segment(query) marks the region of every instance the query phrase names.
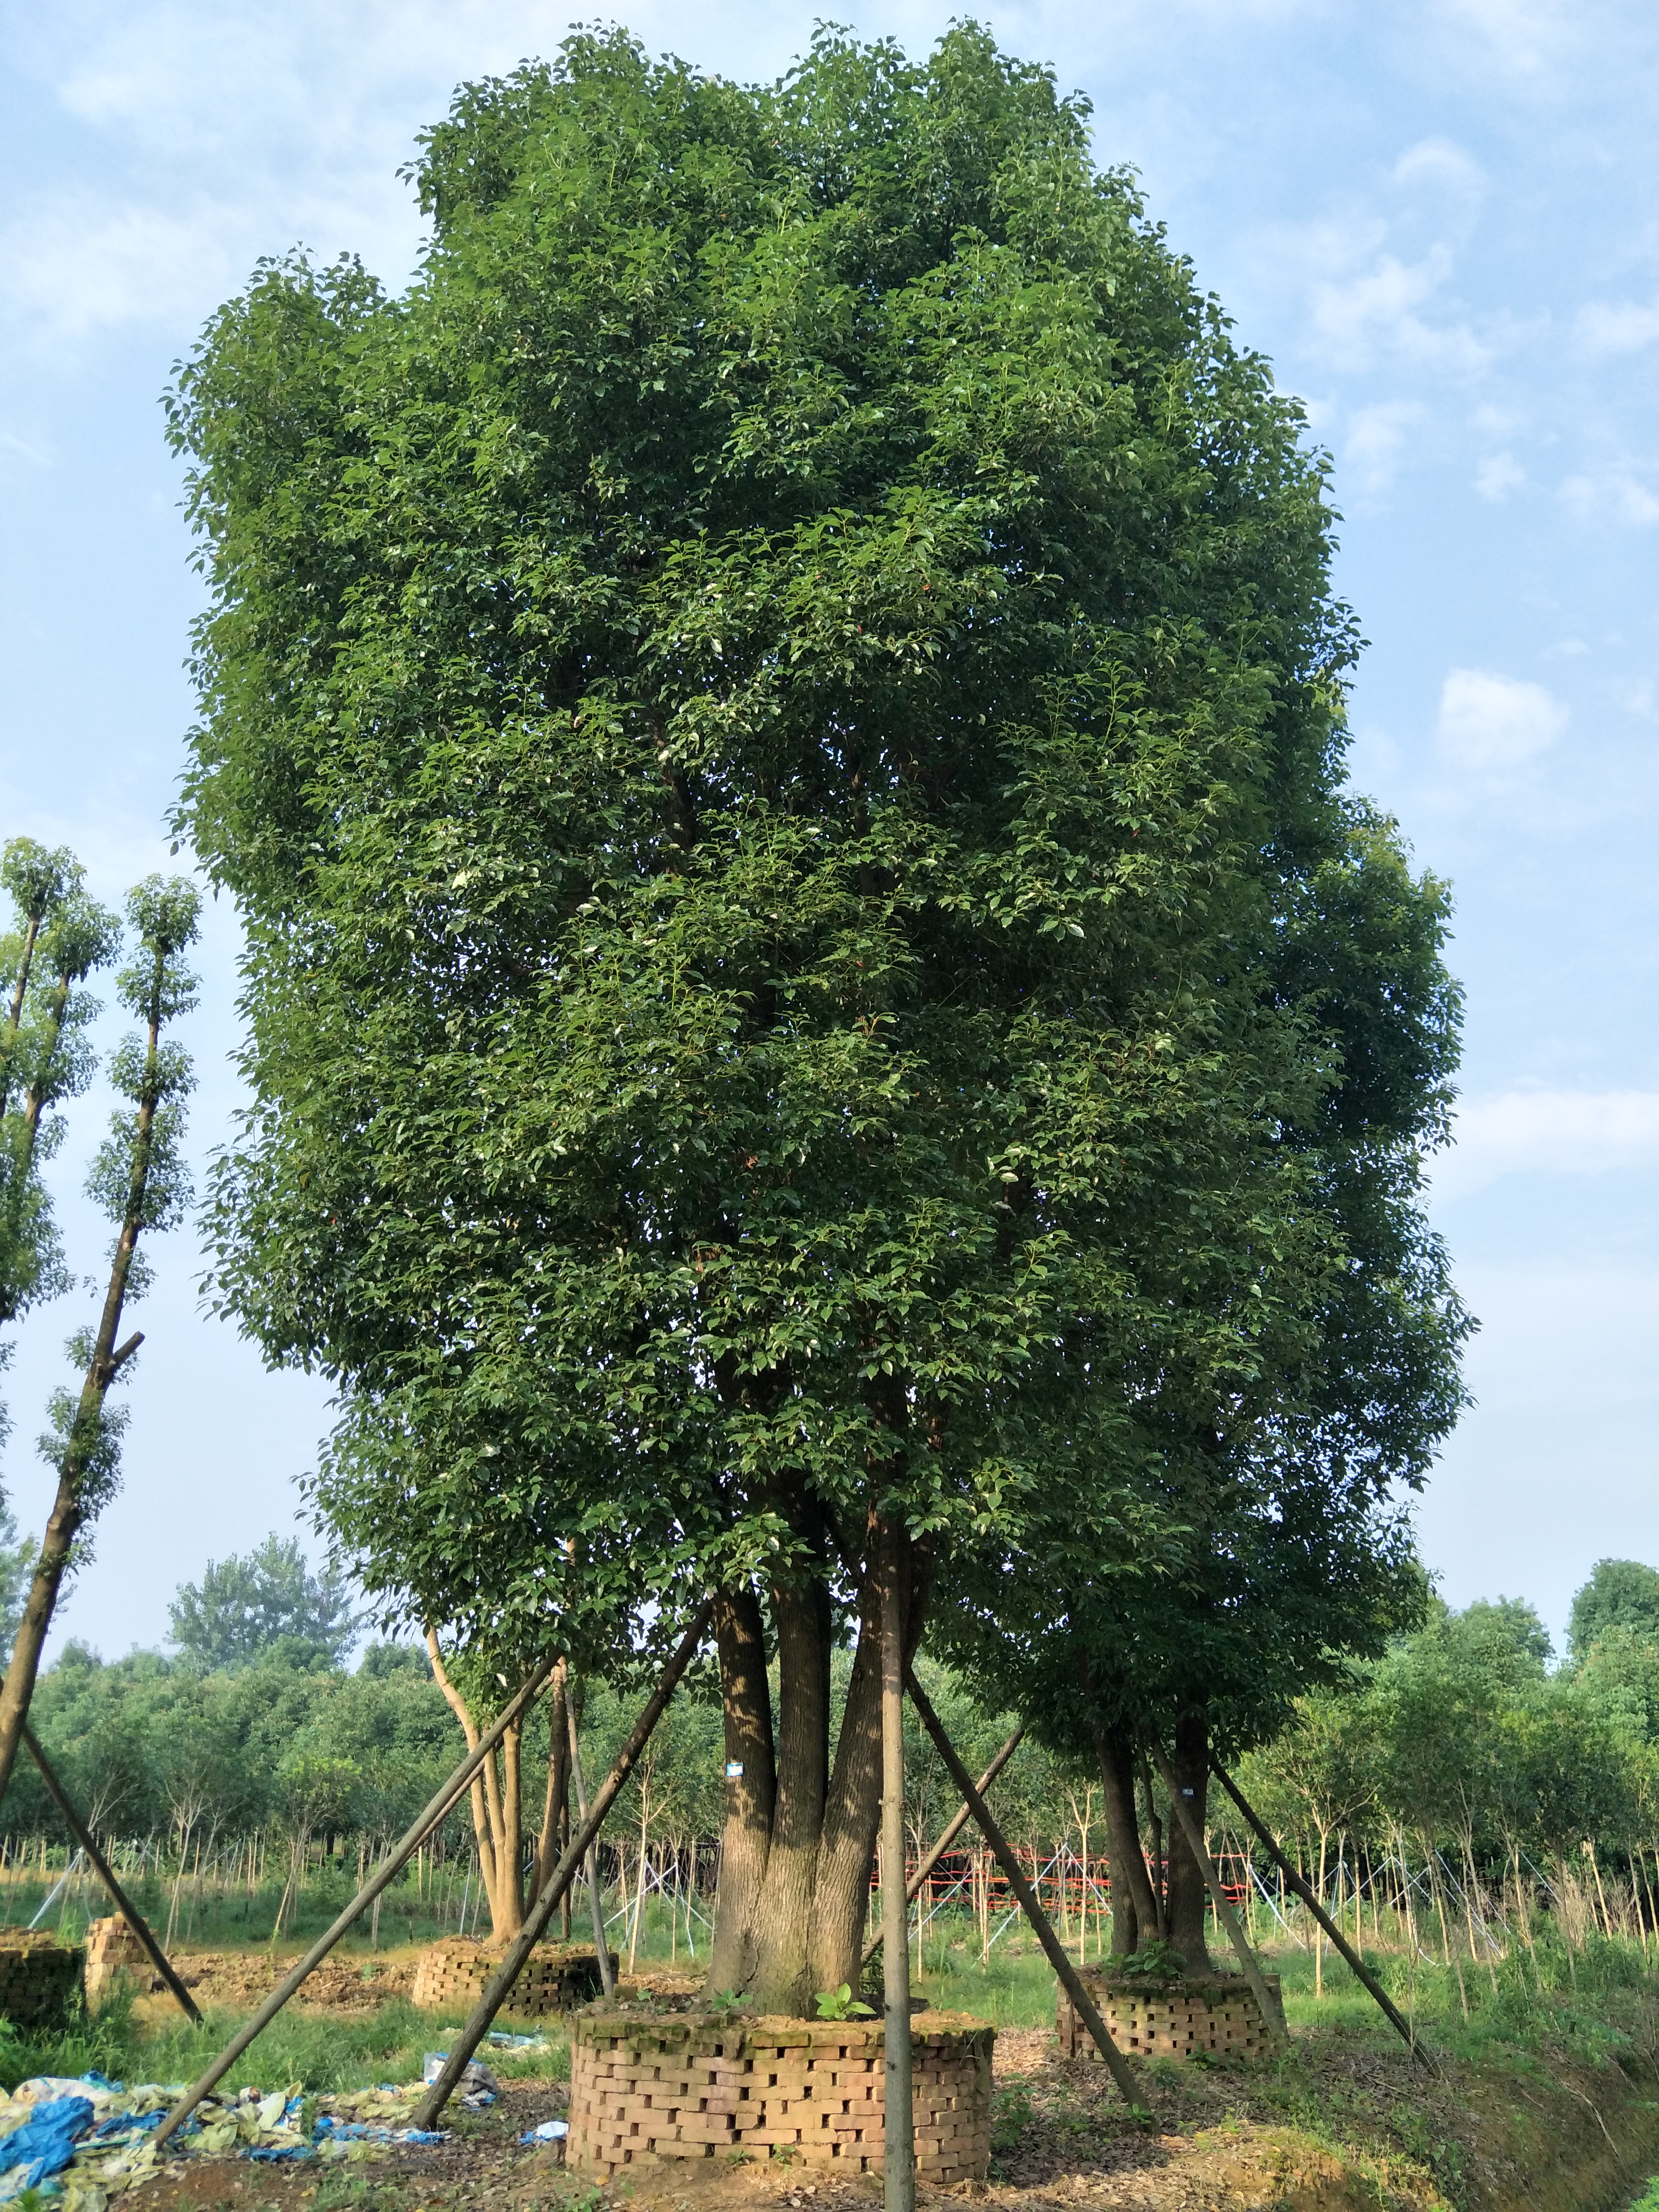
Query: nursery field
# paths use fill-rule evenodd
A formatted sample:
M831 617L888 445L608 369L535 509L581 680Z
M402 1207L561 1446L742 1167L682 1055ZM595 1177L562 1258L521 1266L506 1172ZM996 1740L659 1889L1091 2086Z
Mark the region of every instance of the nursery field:
M1607 2212L1635 2203L1659 2160L1659 1982L1636 1939L1587 1935L1570 1948L1550 1929L1477 1975L1382 1946L1370 1959L1437 2057L1433 2070L1416 2066L1339 1960L1316 1961L1292 1911L1287 1931L1259 1924L1252 1931L1283 1984L1291 2043L1261 2059L1139 2064L1146 2110L1128 2113L1096 2062L1060 2057L1053 2032L1055 1980L1029 1935L1012 1929L984 1960L972 1915L939 1916L922 1960L919 1990L939 2008L973 2013L997 2023L991 2179L948 2194L1026 2212L1086 2204L1145 2208L1397 2208L1397 2212ZM112 2201L143 2212L221 2207L227 2212L526 2212L629 2204L641 2212L698 2212L727 2204L839 2212L878 2201L874 2177L830 2182L803 2168L755 2161L643 2169L602 2191L563 2169L557 2152L520 2139L564 2108L570 2052L561 2025L507 2016L502 2028L539 2032L541 2049L489 2051L502 2095L492 2111L450 2113L447 2143L392 2147L350 2166L285 2168L233 2159L186 2161ZM458 2014L416 2010L408 1996L421 1942L371 1945L365 1935L347 1942L314 1985L253 2045L226 2084L327 2093L414 2080ZM178 1964L207 2016L196 2028L161 1994L115 2005L57 2035L0 2042L0 2087L42 2073L172 2081L191 2079L299 1951L296 1941L238 1943L216 1929L211 1942L175 1946ZM653 2011L694 2004L699 1986L660 1906L647 1916L623 1999ZM295 1921L306 1930L325 1906L301 1896ZM922 2189L922 2203L944 2205L947 2193Z

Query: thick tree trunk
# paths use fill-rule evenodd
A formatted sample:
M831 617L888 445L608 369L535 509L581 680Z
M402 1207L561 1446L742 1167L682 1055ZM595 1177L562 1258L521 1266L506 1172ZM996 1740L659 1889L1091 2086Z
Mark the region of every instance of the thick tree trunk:
M725 1848L737 1847L735 1867L724 1861L708 1979L710 1990L739 1989L763 2010L808 2014L817 1990L858 1984L880 1808L882 1777L880 1606L873 1580L867 1583L832 1774L829 1767L830 1613L827 1580L772 1592L772 1613L777 1633L778 1709L775 1745L758 1607L751 1596L731 1598L718 1616L728 1757L744 1765L741 1801L728 1788ZM922 1626L927 1582L925 1557L906 1540L902 1571L908 1579L907 1654L913 1653Z
M1143 1931L1149 1939L1156 1933L1157 1915L1142 1850L1135 1808L1133 1746L1125 1733L1097 1725L1094 1732L1101 1773L1111 1870L1112 1953L1116 1957L1133 1953Z
M758 1602L751 1589L721 1592L715 1601L714 1626L721 1677L726 1772L716 1930L708 1965L708 1986L715 1993L743 1988L752 1965L752 1930L770 1850L775 1805L775 1751L763 1626Z
M827 1586L817 1581L797 1587L773 1586L771 1607L776 1626L779 1688L775 1802L770 1845L754 1917L753 1965L744 1986L762 2011L805 2014L812 1996L807 1945L827 1796L831 1615Z
M1179 1821L1172 1817L1167 1846L1169 1864L1167 1917L1170 1942L1183 1957L1186 1972L1194 1974L1212 1971L1206 1942L1207 1890L1202 1870L1188 1844ZM1172 1765L1176 1778L1201 1835L1205 1832L1208 1756L1207 1722L1202 1710L1184 1714L1177 1720Z

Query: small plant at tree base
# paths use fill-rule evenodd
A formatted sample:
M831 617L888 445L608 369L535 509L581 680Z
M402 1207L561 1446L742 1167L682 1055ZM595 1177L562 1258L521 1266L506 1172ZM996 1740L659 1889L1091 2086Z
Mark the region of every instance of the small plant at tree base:
M1015 2148L1035 2114L1030 2093L1023 2083L1016 2081L1006 2088L995 2091L992 2099L990 2142L993 2153Z
M723 2019L729 2019L745 2009L745 2000L743 1993L731 1990L723 1990L711 1995L706 2001L708 2011Z
M1147 1981L1176 1979L1184 1972L1185 1954L1176 1949L1168 1939L1159 1937L1145 1943L1133 1953L1114 1963L1114 1973L1121 1977Z
M844 1982L834 1989L820 1990L814 1994L817 2016L820 2020L835 2021L872 2017L874 2008L854 1996L850 1984Z

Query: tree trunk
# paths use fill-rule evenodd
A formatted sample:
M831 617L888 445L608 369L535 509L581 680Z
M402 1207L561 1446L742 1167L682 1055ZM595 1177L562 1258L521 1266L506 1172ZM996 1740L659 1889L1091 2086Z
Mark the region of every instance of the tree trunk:
M809 1929L827 1796L831 1614L827 1585L817 1580L795 1588L775 1583L770 1595L777 1638L779 1705L775 1768L775 1794L770 1844L754 1917L754 1966L744 1986L762 2011L805 2014L811 1996L808 1956Z
M481 1885L490 1911L493 1942L510 1942L522 1928L526 1905L523 1871L523 1825L520 1721L509 1729L499 1747L474 1774L471 1788L471 1805L477 1843ZM465 1700L445 1668L435 1632L428 1624L424 1638L434 1679L461 1725L469 1752L476 1748L481 1735ZM562 1659L556 1685L554 1718L558 1722L564 1709L565 1676ZM549 1805L552 1801L554 1774L561 1769L560 1747L556 1736L550 1760ZM547 1850L546 1820L538 1854L538 1867Z
M714 1626L721 1680L726 1771L716 1930L708 1965L708 1986L716 1993L743 1987L750 1967L753 1924L770 1850L775 1802L775 1751L763 1626L758 1602L751 1589L721 1592L715 1601Z
M1207 1886L1179 1820L1172 1820L1168 1842L1167 1919L1170 1941L1182 1957L1188 1974L1213 1972L1206 1942ZM1172 1765L1176 1780L1200 1835L1206 1828L1206 1789L1209 1769L1207 1723L1203 1711L1183 1714L1176 1722Z
M817 1990L858 1984L880 1808L882 1764L880 1604L873 1578L866 1577L859 1634L833 1765L829 1771L830 1608L827 1576L773 1589L770 1608L777 1635L778 1702L775 1732L758 1608L751 1594L727 1595L718 1625L728 1757L744 1765L740 1799L728 1784L726 1842L738 1844L735 1880L723 1861L708 1987L740 1990L763 2009L804 2016ZM906 1581L906 1657L915 1651L925 1609L927 1559L907 1539L901 1539L901 1572Z
M1112 1955L1124 1956L1135 1951L1141 1932L1151 1939L1157 1929L1157 1915L1142 1850L1134 1802L1134 1767L1132 1745L1125 1733L1097 1725L1094 1733L1103 1784L1103 1802L1111 1865Z

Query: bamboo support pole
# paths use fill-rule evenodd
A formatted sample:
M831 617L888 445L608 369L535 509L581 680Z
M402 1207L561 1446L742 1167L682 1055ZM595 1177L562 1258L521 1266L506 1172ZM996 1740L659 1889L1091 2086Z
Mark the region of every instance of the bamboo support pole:
M882 1796L880 1832L882 1924L884 1942L884 2212L915 2212L916 2192L909 1960L905 1864L903 1707L905 1682L902 1557L898 1528L890 1518L881 1533Z
M906 1668L906 1684L912 1703L996 1858L1075 2009L1083 2020L1125 2100L1139 2110L1145 2102L1124 2054L1119 2050L994 1819L956 1753L912 1668Z
M950 1847L972 1815L971 1808L965 1800L927 1853L907 1886L906 1897L907 1906L916 1900L938 1861ZM989 1788L1023 1738L1024 1725L1022 1722L997 1752L976 1785L981 1796ZM861 1964L867 1967L883 1942L883 1932L879 1929L865 1950Z
M41 1775L45 1785L107 1891L117 1909L140 1942L155 1967L192 2022L200 2025L203 2016L143 1918L126 1894L88 1829L80 1818L26 1719L21 1727L22 1739Z
M616 1799L626 1784L656 1724L702 1641L713 1612L713 1600L703 1602L670 1659L612 1769L597 1792L566 1849L459 2036L452 2039L448 2058L416 2110L413 2124L422 2130L432 2128L514 1985Z
M496 1723L484 1734L337 1918L299 1962L169 2112L152 2139L158 2147L167 2140L282 2008L360 1916L391 1883L430 1832L445 1819L470 1788L474 1773L522 1713L556 1664L550 1656L531 1674Z
M608 1947L605 1934L604 1908L600 1894L597 1842L590 1842L585 1863L596 1954L603 1992L608 1999L614 1994L614 1978L611 1972ZM584 1774L580 1752L574 1699L568 1696L565 1702L568 1742L569 1774L576 1794L579 1821L585 1821L587 1814Z
M1268 1831L1226 1771L1214 1761L1211 1769L1279 1869L1285 1880L1312 1914L1419 2062L1431 2071L1437 2071L1435 2061L1375 1977L1331 1919L1304 1877L1291 1866Z
M1222 1884L1188 1800L1182 1792L1171 1763L1160 1745L1154 1741L1151 1753L1170 1795L1172 1807L1194 1860L1203 1875L1215 1911L1258 2003L1266 2033L1271 2040L1281 2041L1286 2039L1279 2011Z

